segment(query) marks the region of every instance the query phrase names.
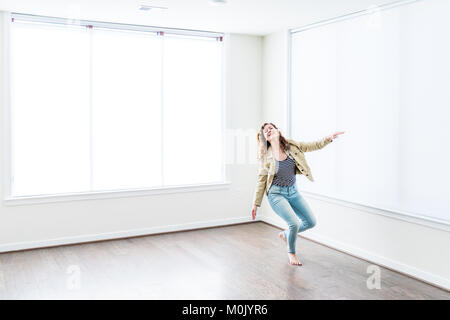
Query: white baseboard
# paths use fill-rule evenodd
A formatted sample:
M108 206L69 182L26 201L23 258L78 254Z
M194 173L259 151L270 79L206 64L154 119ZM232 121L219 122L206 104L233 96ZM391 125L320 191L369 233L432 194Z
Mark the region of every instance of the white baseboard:
M360 248L319 235L319 234L311 232L310 230L307 235L301 235L305 238L319 243L367 261L372 263L398 272L448 291L450 291L450 280L413 267L364 250ZM262 216L259 220L285 230L286 224L270 217Z
M213 220L182 224L164 226L148 228L128 230L97 234L75 236L35 241L19 242L0 245L0 253L14 251L40 248L82 243L106 240L125 238L171 232L192 230L213 227L217 227L243 223L252 222L251 217L239 217L241 218L236 218ZM259 217L254 221L260 221Z

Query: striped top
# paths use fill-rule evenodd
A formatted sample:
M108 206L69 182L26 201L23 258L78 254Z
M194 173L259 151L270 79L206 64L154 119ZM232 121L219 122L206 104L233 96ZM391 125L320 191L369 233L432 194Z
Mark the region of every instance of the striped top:
M288 156L285 160L281 161L275 160L275 174L272 183L279 186L288 187L292 186L296 181L295 169L296 167L295 162Z

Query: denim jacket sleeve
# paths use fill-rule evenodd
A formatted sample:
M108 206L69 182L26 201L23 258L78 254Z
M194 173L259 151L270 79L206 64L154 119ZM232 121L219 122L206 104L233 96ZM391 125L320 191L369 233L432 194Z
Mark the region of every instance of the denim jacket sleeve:
M323 148L331 142L334 140L329 140L328 137L326 137L319 140L312 142L305 142L297 141L295 142L296 144L302 152L309 152L321 149Z

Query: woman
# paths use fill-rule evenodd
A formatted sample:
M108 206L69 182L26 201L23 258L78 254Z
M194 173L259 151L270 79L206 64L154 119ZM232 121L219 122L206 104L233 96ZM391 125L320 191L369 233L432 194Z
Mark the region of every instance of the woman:
M288 250L289 264L302 266L302 264L296 255L296 242L298 233L314 227L316 223L315 217L307 203L299 193L296 187L296 174L303 174L311 181L315 181L312 177L310 169L304 157L304 152L319 150L331 142L345 132L337 132L318 141L306 143L285 138L273 123L264 123L257 135L257 139L259 147L258 157L260 164L258 175L257 187L254 196L252 214L253 221L255 219L258 207L260 207L264 193L266 192L270 206L288 225L288 229L279 234L280 238L284 240Z

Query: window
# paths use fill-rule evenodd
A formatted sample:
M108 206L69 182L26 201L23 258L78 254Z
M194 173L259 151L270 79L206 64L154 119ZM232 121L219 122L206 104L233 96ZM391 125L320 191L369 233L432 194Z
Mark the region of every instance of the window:
M407 3L366 15L360 15L292 33L291 93L292 135L295 139L309 141L331 134L330 130L346 131L342 139L318 153L314 152L307 155L315 179L314 183L303 182L301 188L305 191L368 206L448 225L450 221L450 193L447 184L450 178L450 153L445 143L450 139L450 129L447 122L450 117L448 85L450 81L450 44L445 40L450 26L446 14L450 8L450 2L438 0Z
M107 191L112 191L222 183L224 179L222 88L222 36L218 34L166 32L137 26L125 28L121 25L87 22L68 24L62 19L28 19L26 15L13 16L10 30L11 174L11 198Z

